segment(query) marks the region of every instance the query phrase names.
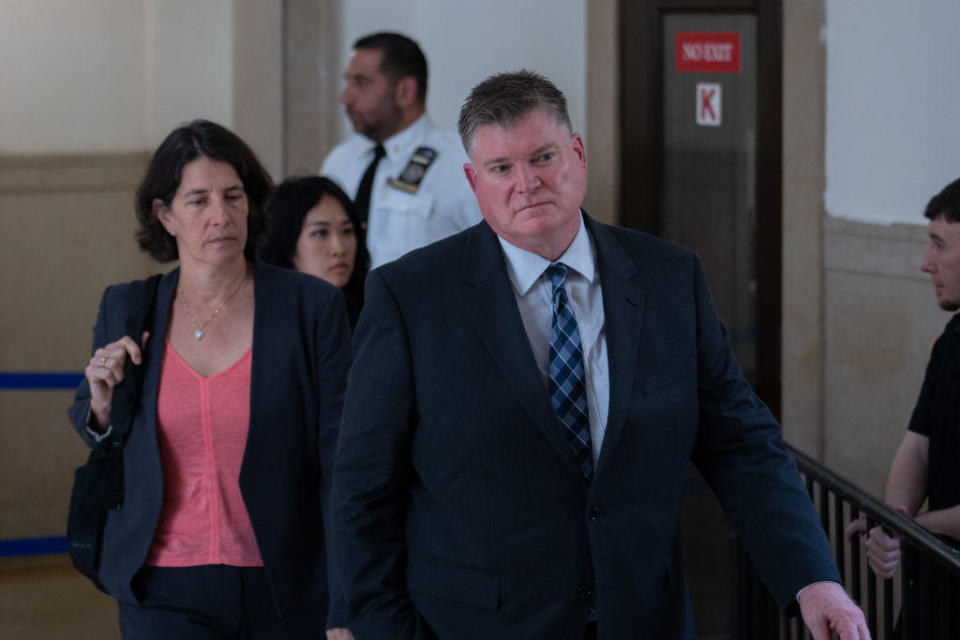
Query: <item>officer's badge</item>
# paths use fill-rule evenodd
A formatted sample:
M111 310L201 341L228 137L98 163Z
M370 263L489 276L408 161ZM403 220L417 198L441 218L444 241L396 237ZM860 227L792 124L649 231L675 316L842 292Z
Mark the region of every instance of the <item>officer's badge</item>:
M393 187L409 193L414 194L418 191L421 182L427 170L437 156L437 151L429 147L421 146L415 150L408 163L397 178L388 178L387 183Z

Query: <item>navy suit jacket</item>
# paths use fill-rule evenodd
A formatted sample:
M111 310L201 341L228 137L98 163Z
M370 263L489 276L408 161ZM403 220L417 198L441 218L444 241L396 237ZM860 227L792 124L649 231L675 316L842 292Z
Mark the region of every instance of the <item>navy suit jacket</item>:
M349 329L341 292L320 279L257 262L254 274L254 319L249 432L238 482L250 517L278 612L283 614L306 602L320 600L328 606L328 563L325 553L333 459L350 356ZM180 269L174 269L160 280L140 403L124 452L124 498L121 507L108 513L99 579L116 599L133 604L138 601L131 583L146 559L160 515L162 499L163 475L157 439L156 407L161 365L171 307ZM103 296L94 331L94 350L122 337L125 326L128 284L109 286ZM74 427L89 444L94 444L84 425L89 407L89 386L84 379L69 412ZM330 626L344 626L343 604L335 599L327 621Z
M594 608L601 638L693 638L693 626L683 578L678 532L679 510L687 463L692 459L720 499L762 576L783 607L792 602L799 588L818 580L840 580L826 539L790 454L783 448L778 423L743 378L711 299L702 266L695 254L636 231L601 225L585 217L596 251L603 295L611 381L609 420L592 484L584 480L554 413L528 341L496 237L485 222L375 270L369 275L365 307L358 324L335 471L334 504L335 532L351 628L358 640L505 638L579 640Z

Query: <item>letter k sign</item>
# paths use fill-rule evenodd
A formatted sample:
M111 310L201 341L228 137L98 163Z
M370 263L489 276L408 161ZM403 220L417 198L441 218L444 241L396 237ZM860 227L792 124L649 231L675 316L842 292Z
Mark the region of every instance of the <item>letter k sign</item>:
M698 125L705 126L720 126L722 122L722 86L718 83L697 83L696 88L696 109L696 121Z

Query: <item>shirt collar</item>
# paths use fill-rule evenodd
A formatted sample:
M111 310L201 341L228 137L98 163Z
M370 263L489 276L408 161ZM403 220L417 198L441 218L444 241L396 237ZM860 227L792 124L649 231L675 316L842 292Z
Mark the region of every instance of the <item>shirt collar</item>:
M538 255L515 246L498 236L499 242L504 253L508 276L517 295L524 296L552 262ZM568 248L556 262L562 262L585 278L588 282L593 283L596 273L596 260L593 245L585 226L581 212L579 228L577 234Z
M414 146L422 141L430 124L429 116L424 112L414 123L390 137L382 143L388 158L392 160L405 159L413 152ZM364 155L372 155L377 145L373 140L363 137L367 144L364 150Z

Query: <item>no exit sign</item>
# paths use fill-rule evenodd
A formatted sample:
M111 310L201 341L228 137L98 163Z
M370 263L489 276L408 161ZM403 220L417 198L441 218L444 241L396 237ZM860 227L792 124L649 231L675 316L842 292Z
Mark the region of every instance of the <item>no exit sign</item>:
M675 37L676 70L680 72L735 73L740 73L740 32L678 32Z

